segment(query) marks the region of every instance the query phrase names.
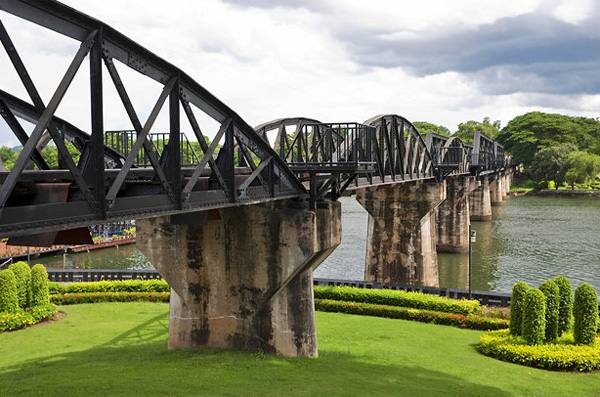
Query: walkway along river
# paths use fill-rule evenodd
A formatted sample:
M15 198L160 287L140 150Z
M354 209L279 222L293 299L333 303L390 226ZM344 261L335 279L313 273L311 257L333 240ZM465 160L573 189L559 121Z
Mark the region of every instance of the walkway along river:
M532 284L537 284L550 277L563 273L577 283L587 281L600 290L600 199L582 198L525 196L506 200L502 205L494 208L494 220L490 222L474 222L472 226L477 232L477 241L473 246L473 288L477 290L508 292L515 280L524 280ZM315 272L316 277L363 280L366 237L367 214L353 198L342 198L343 212L343 243ZM62 268L64 262L67 268L109 268L137 269L152 268L147 260L132 245L116 249L107 249L63 256L43 258L42 262L53 268ZM468 254L439 254L440 287L467 289L468 276Z

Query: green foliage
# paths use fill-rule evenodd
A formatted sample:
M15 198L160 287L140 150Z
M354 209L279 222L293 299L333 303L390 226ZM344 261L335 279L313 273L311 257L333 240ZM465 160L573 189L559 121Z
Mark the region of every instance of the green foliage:
M6 269L0 271L0 313L4 312L9 313L17 312L19 307L19 302L18 298L17 285L15 274L10 270Z
M18 156L19 152L14 150L13 149L6 146L1 146L0 149L0 160L2 164L6 170L11 170Z
M542 291L546 298L546 317L545 339L548 343L558 338L559 310L560 291L556 283L552 280L548 280L538 287Z
M4 312L0 313L0 332L10 331L23 328L38 323L51 317L57 312L57 307L51 304L47 304L29 308L26 310L19 310L15 312L6 313Z
M522 335L522 325L523 313L524 297L529 287L527 283L520 281L514 284L512 290L511 300L510 307L510 330L511 334L516 335Z
M58 149L54 143L50 143L41 151L41 155L46 161L50 168L55 169L59 168L58 165L59 161L58 160ZM65 141L65 144L69 153L73 159L76 164L79 162L80 154L79 150L69 141Z
M315 299L315 306L316 310L328 312L335 312L408 320L467 328L481 330L494 330L507 328L508 324L504 319L491 318L472 314L467 315L463 314L449 313L411 308L358 302L349 302L325 299Z
M53 303L61 305L108 302L130 302L137 301L160 302L169 302L170 294L169 292L84 292L80 293L70 293L51 295L50 299Z
M473 143L475 133L479 132L490 138L494 139L498 136L499 132L500 125L500 121L491 122L489 117L485 117L482 122L478 122L473 120L458 124L458 130L452 135L461 139L465 143L469 144Z
M10 265L8 269L12 271L15 275L17 286L17 290L19 302L19 307L24 308L29 307L29 303L31 298L31 270L29 266L26 262L17 262Z
M575 292L574 307L574 336L576 344L585 344L589 345L594 344L597 331L598 313L598 300L597 291L589 284L583 283L577 287Z
M34 306L46 305L49 303L49 299L48 276L46 269L42 264L36 264L31 269L31 306L36 307Z
M529 366L555 370L565 370L588 371L600 369L600 347L573 345L571 336L563 338L555 344L529 345L520 337L511 336L506 330L486 332L482 335L478 349L481 353L501 360Z
M433 133L438 135L447 137L451 135L449 129L443 126L428 122L424 121L417 121L412 123L416 128L421 136L425 136L426 134Z
M591 118L575 117L557 114L551 114L539 112L531 112L512 119L502 130L498 139L513 156L517 160L522 161L527 168L531 164L537 151L542 147L556 146L567 143L574 145L580 150L600 154L600 121Z
M543 343L545 336L546 321L545 316L546 309L545 296L538 288L531 288L525 293L524 300L523 311L522 334L523 338L530 344L534 345Z
M572 144L560 144L562 145L550 146L541 148L535 155L531 165L531 174L535 179L547 182L554 181L556 189L565 181L566 174L570 165L570 154L576 150L576 146Z
M588 185L597 176L600 171L600 156L590 153L582 151L575 151L569 154L568 163L568 169L565 175L565 181L570 185L572 189L575 189L575 184L583 184Z
M313 289L315 298L368 303L407 307L451 313L466 314L470 314L478 312L481 307L479 301L475 300L460 300L415 292L411 292L392 290L387 290L365 289L349 287L331 287L317 286Z
M101 292L169 292L170 288L165 280L145 280L139 279L137 280L119 280L109 281L87 282L79 282L73 283L63 286L57 283L49 283L50 294L78 293Z
M554 280L559 290L559 309L558 332L559 336L570 329L572 320L573 304L573 293L570 281L565 276L557 276Z

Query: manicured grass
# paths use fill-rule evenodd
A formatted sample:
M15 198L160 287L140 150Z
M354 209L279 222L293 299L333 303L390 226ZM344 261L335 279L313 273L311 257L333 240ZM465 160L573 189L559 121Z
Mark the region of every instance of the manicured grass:
M0 396L42 395L47 396L127 396L131 395L152 396L415 396L600 396L600 373L584 374L553 372L524 367L495 360L477 353L474 346L479 340L480 332L408 321L330 313L317 313L320 359L287 359L266 355L204 349L170 352L166 348L168 305L161 303L101 303L61 307L68 316L58 322L0 335Z

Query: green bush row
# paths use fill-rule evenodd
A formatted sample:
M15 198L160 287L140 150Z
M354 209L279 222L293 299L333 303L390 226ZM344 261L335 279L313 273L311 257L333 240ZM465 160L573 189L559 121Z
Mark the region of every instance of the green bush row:
M408 320L467 328L479 330L494 330L508 328L508 321L503 319L490 318L472 314L465 315L465 314L450 313L419 309L359 302L348 302L336 300L320 299L315 299L315 306L316 310L328 312L334 312Z
M22 309L48 304L49 300L48 281L47 272L44 266L39 264L34 266L30 269L28 264L24 262L17 262L10 265L8 269L0 271L0 312L15 313Z
M348 287L334 287L316 286L314 289L314 296L318 299L336 300L350 302L358 302L421 309L441 312L461 314L474 314L480 312L481 308L479 301L476 300L456 299L416 292L411 292L392 290L367 289Z
M135 280L118 280L91 282L77 282L64 285L54 282L50 283L50 294L79 293L114 292L169 292L170 288L165 280L145 280L137 279Z
M501 360L529 366L555 370L566 370L589 371L600 369L600 352L599 343L594 346L572 344L572 340L569 335L563 336L559 343L538 345L528 345L524 339L516 336L511 336L509 332L505 330L487 332L482 335L478 349L481 353Z
M92 303L107 302L126 302L139 301L162 302L169 302L170 292L83 292L81 293L75 293L55 294L50 296L51 301L56 304L63 305Z
M0 313L0 332L10 331L26 327L40 322L53 316L57 311L57 306L51 304L37 306L23 310L19 310L15 312L4 312Z

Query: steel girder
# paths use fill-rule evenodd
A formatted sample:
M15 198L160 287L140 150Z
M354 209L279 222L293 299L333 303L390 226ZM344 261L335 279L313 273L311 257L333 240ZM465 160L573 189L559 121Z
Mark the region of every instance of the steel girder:
M12 170L1 175L0 198L0 236L8 236L43 232L117 220L187 212L287 198L308 196L307 190L276 152L236 113L182 71L104 23L54 0L0 0L0 10L4 11L79 41L81 45L48 104L43 103L17 51L4 27L0 23L0 38L33 104L0 91L0 111L24 146ZM133 125L137 136L130 152L122 156L104 145L102 71L106 68ZM92 125L90 135L54 115L85 57L89 57ZM114 59L163 85L163 89L146 121L142 122L135 111L115 65ZM189 170L181 166L180 104L203 151L198 162ZM47 183L58 174L71 181L67 202L41 203L35 200L40 183ZM170 126L168 144L160 158L147 138L162 106L168 106ZM222 125L210 146L206 142L195 116L192 104ZM50 170L39 152L44 134L49 134L59 150L61 170ZM152 168L142 173L134 162L142 149ZM64 142L65 138L73 142L80 152L79 164L75 163ZM17 122L16 116L36 124L29 137ZM239 150L241 169L234 164L235 147ZM226 141L215 157L220 139ZM39 170L29 170L32 161Z

